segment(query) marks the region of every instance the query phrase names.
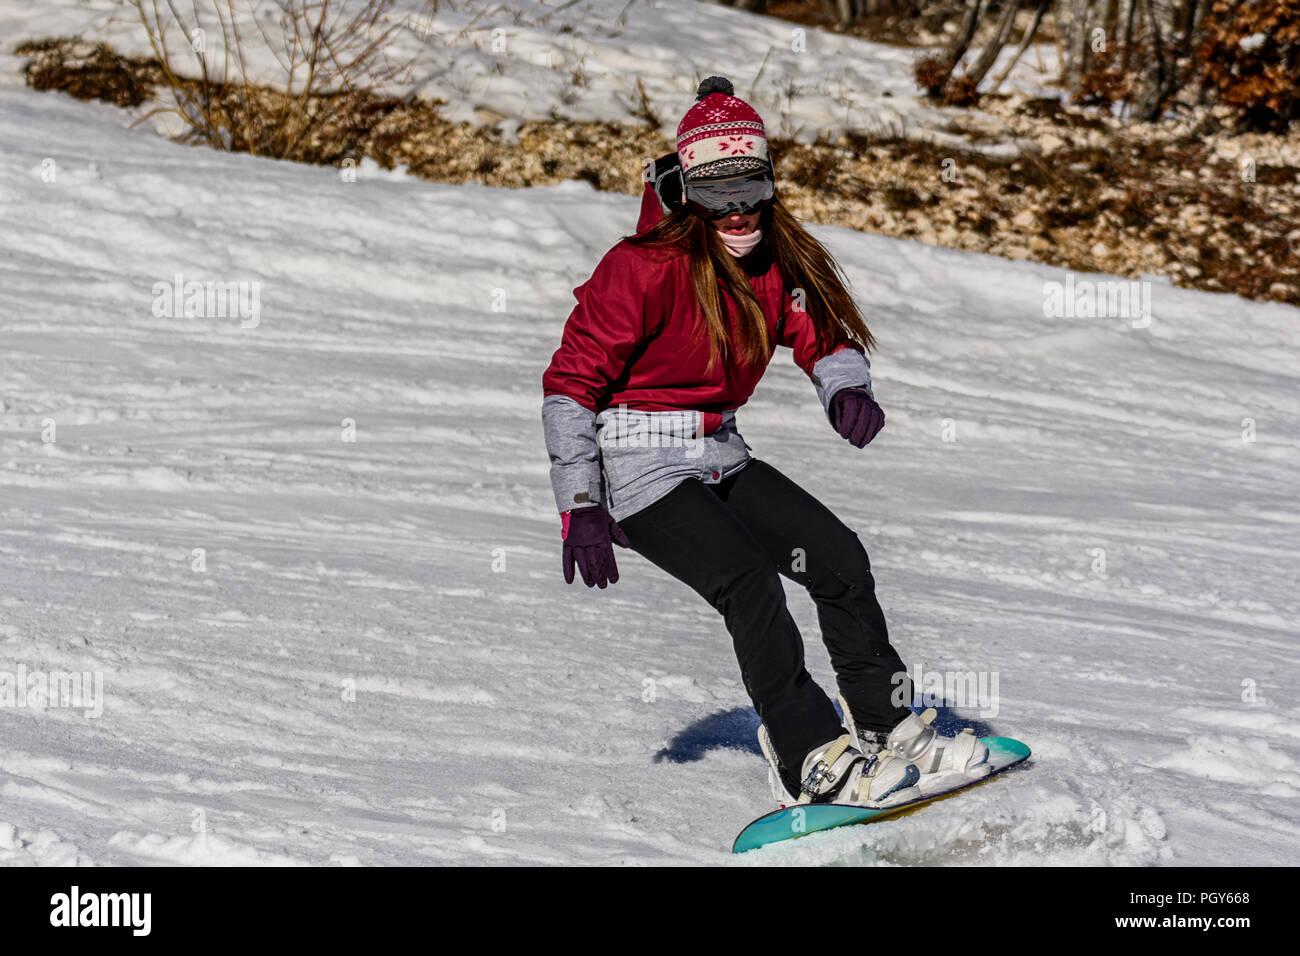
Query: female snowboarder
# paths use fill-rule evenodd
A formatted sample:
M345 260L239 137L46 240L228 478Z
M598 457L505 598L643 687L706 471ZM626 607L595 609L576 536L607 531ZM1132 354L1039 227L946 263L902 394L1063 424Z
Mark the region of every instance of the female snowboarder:
M577 303L544 377L543 420L561 529L564 579L602 588L619 579L612 544L631 548L692 588L721 613L734 645L744 684L760 719L759 741L768 760L774 797L783 804L809 801L885 805L914 798L922 775L958 771L978 776L988 751L972 734L942 737L903 704L913 698L903 662L890 644L867 555L858 536L821 503L769 464L753 457L737 429L734 413L752 394L777 345L791 347L796 364L809 375L834 430L860 449L879 433L885 416L873 398L866 351L874 342L828 251L797 222L775 194L775 175L761 119L723 77L709 77L677 129L676 152L657 161L645 187L637 233L615 244L575 293ZM802 639L787 608L779 574L801 583L811 595L838 683L846 733L833 704L805 669Z

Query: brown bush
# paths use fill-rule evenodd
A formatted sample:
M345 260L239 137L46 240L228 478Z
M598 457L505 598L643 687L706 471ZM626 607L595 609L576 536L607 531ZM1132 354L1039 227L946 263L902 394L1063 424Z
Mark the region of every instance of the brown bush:
M976 80L969 76L952 77L944 88L942 97L945 105L963 107L973 107L978 105L979 97Z
M979 99L976 80L970 76L952 76L952 64L945 55L930 55L918 59L914 65L914 77L927 96L949 106L970 107L978 105Z
M918 58L914 65L914 76L918 85L930 98L937 99L941 98L951 71L951 66L947 58L942 55L935 54Z
M1093 53L1088 68L1081 76L1079 85L1072 95L1072 101L1077 105L1095 106L1109 109L1116 103L1128 100L1133 92L1136 79L1134 70L1126 70L1125 63L1141 63L1145 54L1145 45L1139 41L1128 45L1126 56L1124 49L1117 47Z
M1235 108L1243 126L1263 130L1281 130L1300 115L1300 0L1211 0L1202 24L1202 36L1196 48L1196 67L1203 89L1214 93L1220 102Z

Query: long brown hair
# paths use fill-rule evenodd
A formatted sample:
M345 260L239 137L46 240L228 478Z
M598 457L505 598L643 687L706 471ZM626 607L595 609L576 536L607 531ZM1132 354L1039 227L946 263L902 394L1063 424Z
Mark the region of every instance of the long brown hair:
M742 268L727 250L716 227L684 207L671 212L643 234L626 237L630 244L688 255L691 280L699 312L703 315L711 343L709 366L710 370L720 356L734 353L746 364L768 361L774 348L760 304ZM812 321L820 349L825 351L833 344L847 339L870 351L876 343L847 287L843 271L824 246L799 223L777 196L763 211L759 225L764 231L763 241L781 271L787 292L793 292ZM735 342L730 340L718 281L738 307Z

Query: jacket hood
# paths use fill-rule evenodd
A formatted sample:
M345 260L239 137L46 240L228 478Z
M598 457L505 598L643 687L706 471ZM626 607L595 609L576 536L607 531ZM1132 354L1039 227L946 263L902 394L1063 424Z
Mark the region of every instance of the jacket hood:
M656 225L663 218L664 213L657 195L651 183L647 181L644 185L644 189L639 217L636 230L637 234L645 233Z

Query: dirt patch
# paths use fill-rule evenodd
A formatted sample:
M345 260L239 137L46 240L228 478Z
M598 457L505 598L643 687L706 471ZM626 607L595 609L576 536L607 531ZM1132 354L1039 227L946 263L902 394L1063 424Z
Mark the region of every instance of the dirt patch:
M34 88L44 90L55 89L83 100L100 100L124 107L135 107L153 97L155 88L161 78L161 71L151 61L130 59L119 55L109 47L65 39L51 39L26 43L16 49L16 55L33 57L25 69L27 83Z

